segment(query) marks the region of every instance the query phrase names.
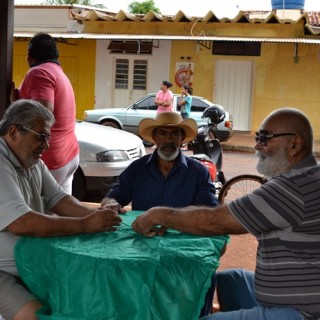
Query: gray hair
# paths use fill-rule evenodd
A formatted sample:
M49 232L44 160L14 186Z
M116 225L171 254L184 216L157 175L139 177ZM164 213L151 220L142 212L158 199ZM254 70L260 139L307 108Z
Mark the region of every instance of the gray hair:
M55 120L53 113L41 104L41 103L34 100L21 99L12 103L6 110L4 115L0 123L0 136L5 135L9 130L12 125L25 126L29 128L33 128L39 120L47 121L52 124L54 124Z

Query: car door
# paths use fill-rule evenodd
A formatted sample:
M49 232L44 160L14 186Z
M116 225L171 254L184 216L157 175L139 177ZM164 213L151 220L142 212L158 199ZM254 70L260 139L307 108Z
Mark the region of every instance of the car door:
M140 121L145 118L155 118L156 116L157 104L156 106L154 102L155 100L155 94L153 94L145 97L134 104L127 110L126 115L125 122L123 123L124 127L125 130L133 133L138 134L138 126Z

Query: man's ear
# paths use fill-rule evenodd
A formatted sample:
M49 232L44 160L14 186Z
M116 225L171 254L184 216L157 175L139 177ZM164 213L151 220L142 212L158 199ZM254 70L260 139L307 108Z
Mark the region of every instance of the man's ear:
M293 138L290 142L291 144L289 146L289 153L292 157L293 156L299 153L303 148L304 142L302 136L301 136L297 134Z
M16 140L17 135L19 130L18 129L15 125L14 125L10 126L10 127L7 133L7 135L8 135L10 139L15 140Z

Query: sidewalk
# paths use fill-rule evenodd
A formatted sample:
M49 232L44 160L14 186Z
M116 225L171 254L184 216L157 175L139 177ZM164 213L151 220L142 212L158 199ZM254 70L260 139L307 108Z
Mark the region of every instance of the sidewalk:
M221 142L221 144L223 148L223 150L230 151L254 152L255 152L255 143L254 134L249 133L245 132L235 131L229 140L225 142ZM315 140L314 143L314 154L318 157L320 157L320 140Z

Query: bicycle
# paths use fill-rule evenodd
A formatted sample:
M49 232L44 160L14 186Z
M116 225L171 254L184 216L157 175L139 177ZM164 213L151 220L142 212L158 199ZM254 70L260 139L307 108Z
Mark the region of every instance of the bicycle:
M263 184L267 179L261 176L248 174L243 174L234 177L226 182L222 187L219 194L218 198L220 202L220 204L224 204L236 199L251 192L252 192Z

